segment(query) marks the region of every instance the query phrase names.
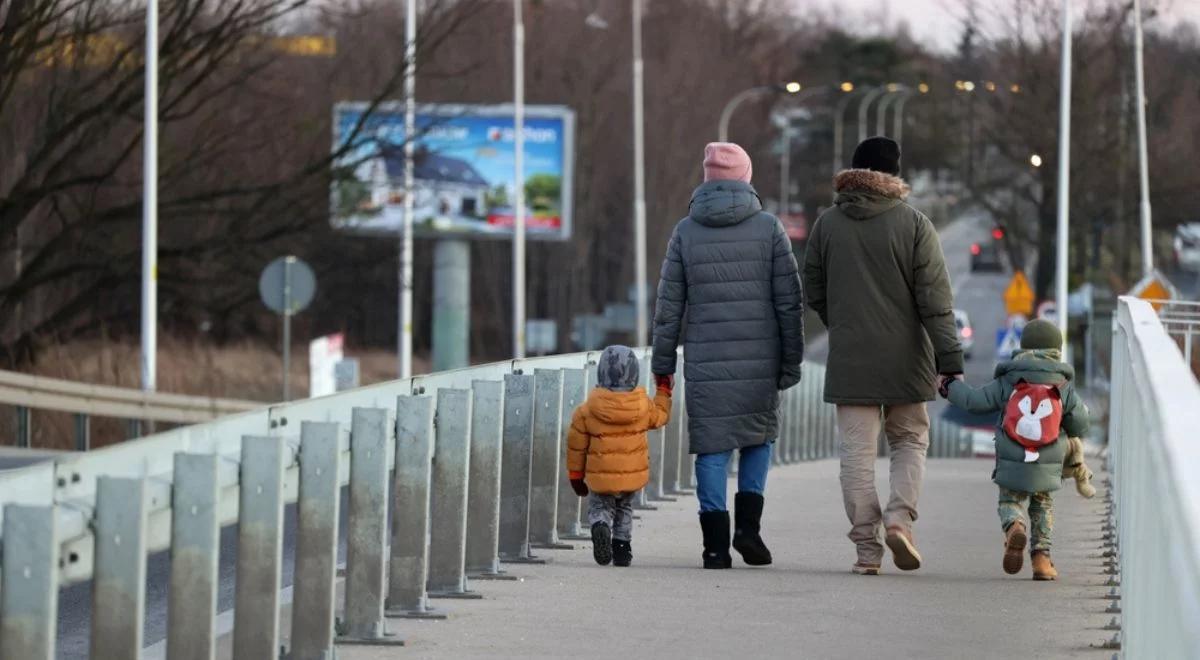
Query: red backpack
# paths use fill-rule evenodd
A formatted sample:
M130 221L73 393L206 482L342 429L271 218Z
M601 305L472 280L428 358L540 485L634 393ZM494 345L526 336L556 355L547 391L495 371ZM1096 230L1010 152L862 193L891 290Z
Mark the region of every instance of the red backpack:
M1041 448L1057 441L1060 435L1063 411L1060 391L1055 385L1033 384L1022 380L1016 384L1004 411L1003 428L1008 437L1024 447L1027 451L1027 461L1031 452L1036 461L1036 452Z

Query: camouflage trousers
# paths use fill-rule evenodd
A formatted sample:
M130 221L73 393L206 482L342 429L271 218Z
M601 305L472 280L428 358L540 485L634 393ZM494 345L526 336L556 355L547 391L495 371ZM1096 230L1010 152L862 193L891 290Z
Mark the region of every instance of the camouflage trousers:
M1019 521L1025 522L1024 502L1028 500L1028 508L1029 520L1026 524L1031 538L1030 551L1050 549L1053 530L1053 492L1028 493L1000 487L998 511L1002 523L1002 527L1006 532L1013 523Z

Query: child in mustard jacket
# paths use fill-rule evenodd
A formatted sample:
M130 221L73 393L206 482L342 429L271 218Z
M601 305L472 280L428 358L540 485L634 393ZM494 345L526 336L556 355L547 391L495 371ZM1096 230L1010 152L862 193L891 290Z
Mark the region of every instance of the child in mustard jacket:
M579 496L589 496L588 511L595 561L601 565L629 566L632 560L631 541L634 497L648 482L650 468L647 431L663 427L669 419L671 407L671 390L666 378L659 380L656 398L651 402L643 388L639 386L639 361L631 348L614 344L604 350L599 361L596 387L585 402L575 410L568 436L567 466L572 487Z

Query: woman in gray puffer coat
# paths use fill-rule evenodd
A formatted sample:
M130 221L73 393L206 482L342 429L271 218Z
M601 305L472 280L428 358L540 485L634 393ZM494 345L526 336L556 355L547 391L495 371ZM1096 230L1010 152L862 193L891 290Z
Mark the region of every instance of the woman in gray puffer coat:
M752 167L746 151L732 143L712 143L706 147L704 165L705 182L693 193L688 216L676 226L663 262L654 318L652 370L661 381L673 382L677 352L686 317L684 348L690 452L697 455L695 468L704 546L704 568L731 568L729 515L726 505L726 471L734 449L740 452L732 545L749 565L769 565L773 558L759 535L766 475L779 424L779 392L799 383L803 349L803 309L800 279L790 242L779 219L763 211L761 201L750 183Z

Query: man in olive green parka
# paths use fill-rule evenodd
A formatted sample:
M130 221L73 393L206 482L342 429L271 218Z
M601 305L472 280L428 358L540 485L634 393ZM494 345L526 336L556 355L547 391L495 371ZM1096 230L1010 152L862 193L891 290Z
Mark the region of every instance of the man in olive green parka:
M886 526L886 542L899 569L918 569L921 561L912 533L924 471L929 425L926 402L935 399L937 375L962 375L963 355L953 315L953 294L937 232L928 217L904 202L910 188L899 176L900 146L889 138L875 137L862 142L855 151L852 168L835 176L836 203L816 221L809 238L804 269L807 302L818 314L830 333L825 400L838 406L843 501L852 526L849 536L858 550L853 573L878 575L882 557L881 526ZM891 454L891 494L885 510L881 511L874 484L875 462L881 425L887 435Z

